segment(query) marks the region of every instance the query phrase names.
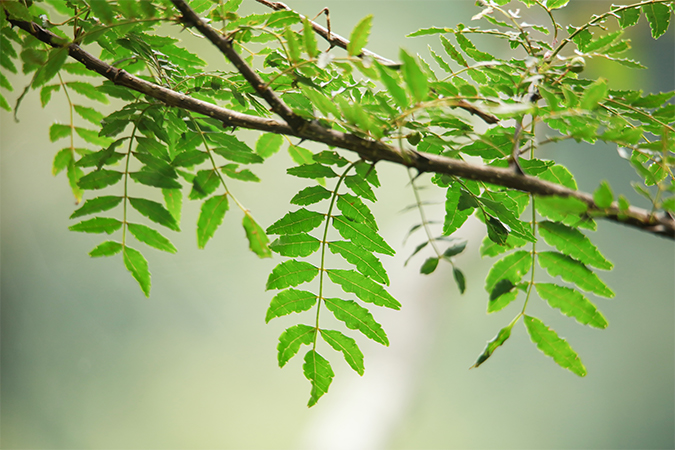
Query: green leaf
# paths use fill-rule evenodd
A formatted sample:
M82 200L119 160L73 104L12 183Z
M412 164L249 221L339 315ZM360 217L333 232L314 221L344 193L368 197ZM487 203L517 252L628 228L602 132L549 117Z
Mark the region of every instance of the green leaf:
M593 197L596 204L600 209L605 209L610 207L614 199L613 193L610 186L607 181L603 180L599 186L594 193Z
M313 156L312 152L308 150L298 146L292 145L288 145L288 152L292 159L295 163L300 165L307 164L311 164L313 161L312 156Z
M320 248L320 241L311 235L304 233L298 234L282 235L269 246L271 250L283 256L292 257L304 257L308 256L316 251Z
M101 125L101 122L104 118L103 114L92 108L79 105L73 105L74 109L81 117L95 125Z
M579 323L602 329L607 328L608 324L604 316L597 310L596 306L592 303L581 293L571 288L559 286L554 284L546 283L537 283L535 286L540 297L548 302L551 307L557 308L566 316L575 318Z
M313 179L324 178L331 178L339 176L329 167L325 166L321 164L316 163L314 164L307 164L287 169L287 174L303 178L309 178Z
M174 218L177 224L180 224L182 207L182 191L179 189L163 189L162 191L164 199L167 209L171 214Z
M379 283L387 285L390 283L386 272L379 259L371 253L359 246L349 241L336 241L328 243L328 247L333 254L340 254L349 263L354 265L360 273Z
M198 248L203 249L208 241L212 238L215 233L216 229L220 226L229 207L227 194L215 196L203 202L197 224L197 238Z
M460 65L464 67L468 67L468 64L462 55L456 49L453 45L445 36L441 35L440 39L445 49L447 54L456 62Z
M569 2L571 0L550 0L546 2L546 5L549 10L557 9L565 7Z
M243 219L243 225L249 244L249 249L255 253L260 258L268 258L272 256L269 246L269 240L265 232L247 211Z
M546 242L561 252L574 258L585 264L588 264L603 270L612 270L613 264L606 259L583 233L576 229L557 222L544 221L539 223L539 232Z
M383 286L373 281L367 277L353 270L346 270L330 269L325 271L331 280L335 283L340 285L344 291L353 293L362 301L389 308L399 310L402 305L386 291Z
M262 133L256 143L256 148L255 150L258 155L265 159L271 156L279 151L283 142L283 138L281 135L272 133Z
M600 78L585 89L580 101L580 107L584 110L595 110L600 102L606 98L608 94L608 87L605 79Z
M321 225L325 219L325 215L321 213L302 208L296 211L287 213L284 217L276 222L267 229L267 234L276 234L280 235L306 233Z
M333 219L333 226L337 229L341 236L366 249L371 251L393 256L395 252L384 240L380 235L371 228L366 225L360 224L350 220L342 216L335 216Z
M242 144L242 145L226 147L216 147L212 149L213 152L228 160L244 164L261 163L264 161L263 157L253 152L249 147ZM230 135L224 135L228 137ZM235 138L236 143L238 142Z
M330 114L337 118L341 117L340 111L332 100L321 92L307 86L301 86L302 92L311 102L314 107L322 113L326 117Z
M669 24L671 12L666 4L649 3L642 6L642 8L648 21L651 30L652 38L657 39L667 31Z
M295 33L291 29L287 27L284 31L284 35L288 48L289 60L293 63L298 63L301 59L301 54L300 45L297 38Z
M438 265L439 259L438 257L429 257L423 264L420 269L420 273L425 274L429 274L433 273L436 269Z
M473 208L459 210L459 204L462 193L458 183L453 183L448 188L446 193L445 210L446 211L443 228L443 234L447 236L453 233L462 226L462 225L473 212Z
M279 367L282 367L298 352L301 345L311 345L314 341L316 333L316 328L310 326L299 324L286 329L279 337L279 343L277 347L278 353L278 359Z
M266 286L266 290L275 289L281 289L292 286L296 286L303 283L308 282L315 278L319 271L319 269L311 264L306 262L291 259L283 262L276 266L268 278Z
M95 1L90 5L93 15L106 24L110 24L114 22L115 13L111 6L108 2L103 1Z
M310 350L306 354L304 359L303 370L305 377L310 381L312 386L310 398L308 403L308 407L315 405L321 396L327 392L334 376L334 373L328 361L314 350Z
M208 153L202 151L194 150L187 150L177 155L172 161L171 165L177 167L191 167L196 166L202 163L208 159Z
M335 350L343 353L345 360L350 366L354 370L360 375L363 375L364 371L364 357L355 340L347 336L336 330L325 330L321 329L320 332L323 339Z
M77 81L70 81L65 84L74 91L88 98L93 100L98 101L104 104L108 104L109 102L108 96L90 83ZM98 3L103 3L101 2L95 2Z
M488 214L486 222L487 230L489 239L498 244L499 245L505 245L507 239L509 235L509 231L505 227L499 220L492 216Z
M391 70L387 68L378 63L377 67L380 74L380 78L384 85L398 107L402 108L406 108L408 105L408 99L407 95L405 91L388 71Z
M292 289L286 289L286 290L279 292L271 301L270 307L268 309L265 320L267 323L274 318L290 314L294 312L298 313L311 309L317 302L317 296L311 292Z
M175 231L180 231L180 227L171 213L160 203L145 199L129 197L129 201L132 207L140 213L154 222Z
M400 53L400 57L403 63L402 71L403 77L410 92L415 102L419 103L427 99L429 90L427 78L421 70L414 57L410 56L405 50L401 49Z
M490 210L498 219L510 228L510 233L520 238L535 243L536 239L529 228L521 221L517 217L518 214L517 205L511 198L500 193L486 193L477 199L477 200ZM493 234L498 232L503 239L499 239L500 244L504 243L509 233L506 229L497 231L500 226L489 219L488 222L493 223L495 227ZM485 197L488 195L494 197L494 199ZM503 231L507 231L507 236L503 235ZM488 225L488 233L490 230L490 225Z
M331 197L332 193L323 187L321 186L311 186L313 187L308 187L302 190L291 199L290 203L303 206L317 203L323 200Z
M166 189L180 189L181 187L179 182L168 176L152 171L143 171L139 172L133 172L128 175L135 181L144 185Z
M92 257L111 256L120 252L123 247L121 243L113 241L105 241L97 246L88 254Z
M376 322L372 315L368 310L352 300L344 300L333 298L326 298L324 301L326 306L335 316L339 320L345 323L348 328L359 331L369 338L383 345L388 346L389 342L385 332L380 324Z
M315 58L318 56L319 52L315 35L314 34L314 30L310 22L307 18L304 18L303 23L303 41L306 51L310 58Z
M372 25L373 15L368 15L361 20L352 31L350 35L350 41L347 46L347 49L349 56L358 56L362 53L363 49L367 43Z
M2 5L6 12L10 18L17 19L25 21L32 21L32 17L27 7L20 1L5 1ZM2 14L5 14L4 10Z
M50 126L49 133L49 138L52 143L62 138L67 137L71 135L72 129L70 125L66 125L55 123Z
M121 202L123 198L118 196L104 196L95 198L86 201L83 206L71 214L70 219L72 219L86 215L109 210L114 208Z
M60 47L50 50L48 60L38 71L33 79L32 86L33 88L37 88L53 78L59 71L66 60L68 56L68 47Z
M613 298L615 295L595 273L589 269L582 263L566 255L555 252L540 252L538 256L539 265L546 270L552 277L559 276L566 281L575 284L584 291L591 292L604 297Z
M367 225L377 232L378 228L372 213L364 203L357 197L347 194L343 194L338 197L337 206L344 215L346 217L353 221Z
M494 352L497 348L504 344L504 343L510 336L513 326L516 323L514 322L501 329L495 337L490 341L488 343L484 351L479 357L476 362L471 368L477 368L487 360Z
M465 277L464 275L460 269L453 267L453 276L457 284L461 294L465 293L466 287Z
M128 223L127 225L130 232L137 240L157 249L171 253L175 253L178 251L173 244L165 237L155 230L142 224Z
M618 21L622 29L632 26L638 23L640 16L640 9L636 8L628 8L614 12L619 16Z
M480 249L480 254L482 257L489 256L494 257L506 252L515 248L519 248L524 246L528 243L523 239L518 238L512 235L509 235L504 245L500 245L492 241L487 235L483 240Z
M151 283L150 274L147 261L139 251L127 246L125 246L123 250L123 256L125 267L131 272L133 276L139 284L146 297L149 297L150 293Z
M355 175L344 177L344 182L346 186L352 190L355 194L359 196L367 199L373 202L377 201L376 197L369 183L360 176Z
M449 247L443 252L443 257L450 258L459 254L464 251L468 242L465 240L457 240Z
M12 110L11 106L9 104L4 96L5 95L0 94L0 108L5 110L9 112L10 111Z
M586 370L577 354L564 339L559 337L556 332L546 326L543 322L536 318L525 315L524 320L527 329L532 341L537 345L538 349L548 356L552 357L557 364L582 377L586 375Z
M122 227L122 222L113 218L96 217L78 223L69 227L69 230L73 231L91 233L104 233L111 234L118 230Z
M492 292L498 282L502 280L508 280L513 284L517 284L530 269L532 264L532 256L529 251L519 250L508 255L496 262L490 270L486 278L486 284L485 288L488 293Z

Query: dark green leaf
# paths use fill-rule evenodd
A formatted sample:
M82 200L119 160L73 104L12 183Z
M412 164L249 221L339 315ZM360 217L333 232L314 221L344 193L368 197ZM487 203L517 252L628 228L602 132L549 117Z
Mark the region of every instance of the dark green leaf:
M51 79L58 73L68 56L68 47L59 47L57 48L53 48L49 53L49 57L45 65L44 65L39 69L34 78L32 84L33 88L36 88L44 84Z
M667 31L669 24L671 12L666 4L650 3L642 5L642 8L648 21L651 31L652 37L657 39Z
M560 251L582 262L604 270L611 270L613 267L612 263L608 261L604 257L585 235L576 229L557 222L544 221L539 223L539 232L546 242Z
M316 251L320 248L320 241L311 235L305 233L282 235L269 246L271 250L283 256L292 257L304 257L308 256Z
M548 302L551 307L558 308L561 312L569 317L575 318L580 323L603 329L609 325L603 315L597 310L596 306L592 303L581 293L573 289L548 283L537 283L535 286L540 297Z
M260 179L253 173L247 169L243 169L239 171L236 170L238 166L237 164L228 164L221 167L221 171L228 177L234 179L245 181L260 182Z
M328 361L314 350L309 350L304 359L303 370L305 377L310 381L312 386L310 398L307 406L310 407L316 404L320 397L326 393L334 377L334 373Z
M401 304L386 291L383 286L371 280L367 277L353 270L345 270L331 269L326 271L330 279L335 283L340 285L344 291L354 293L360 299L365 302L372 303L378 306L382 306L397 310L401 308Z
M130 232L137 240L157 249L171 253L175 253L178 251L171 242L157 231L144 225L131 223L126 224Z
M209 169L205 170L201 170L197 172L197 176L192 181L192 189L189 195L189 199L200 199L212 194L217 189L221 182L217 171L213 169Z
M285 330L279 337L279 343L277 347L278 353L278 362L280 367L282 367L298 352L301 345L309 345L313 343L316 335L316 328L300 324L291 327Z
M230 147L216 147L211 150L217 154L229 160L243 164L260 163L264 161L262 157L252 151L249 147L245 146L245 150L242 146L234 146Z
M346 336L340 332L335 330L322 330L320 332L323 339L334 349L343 353L345 359L352 369L356 371L359 375L363 375L364 371L364 357L354 339Z
M229 206L227 194L215 196L203 202L197 224L197 241L199 249L203 249L210 238L212 238L216 230L221 224Z
M504 245L509 235L509 231L505 227L499 220L492 216L488 214L486 223L488 235L489 239L498 244L499 245Z
M546 326L543 322L536 318L525 315L524 320L526 326L532 340L545 355L552 357L558 365L571 371L577 375L582 377L586 375L586 370L577 354L564 339L559 337L556 332Z
M111 234L118 230L122 227L122 222L116 219L100 217L96 217L78 223L69 227L69 230L73 231L91 233L104 233Z
M366 249L371 251L393 256L395 252L384 240L380 235L371 228L366 225L360 224L350 220L342 216L335 216L333 219L333 226L337 229L341 236Z
M329 242L328 246L331 252L335 254L339 254L351 264L355 265L358 271L367 277L381 284L389 285L389 280L385 270L378 258L371 253L359 246L349 241L337 241L333 242Z
M497 348L504 344L505 341L510 337L511 331L515 322L501 329L495 337L490 341L488 343L483 353L479 357L476 362L471 368L477 368L487 360L494 352Z
M461 294L465 293L466 286L465 277L461 270L453 267L453 276L457 284Z
M208 159L208 153L202 151L194 150L187 150L177 155L173 160L171 164L178 167L191 167L196 166L202 163Z
M173 216L162 204L146 199L129 197L129 201L132 207L151 220L172 230L176 231L180 231L178 224Z
M627 8L614 12L619 16L618 21L620 25L623 29L634 25L638 23L640 16L640 9L636 8Z
M290 203L293 204L302 206L317 203L323 200L331 197L332 193L323 187L321 186L311 186L313 187L308 187L302 190L291 199Z
M540 252L538 256L539 265L546 270L552 277L559 276L565 281L576 284L580 288L586 291L591 292L603 297L612 298L616 295L606 286L594 272L587 268L584 264L565 255L555 252Z
M318 268L309 263L292 259L283 262L276 266L268 278L266 286L266 290L275 289L283 289L287 287L294 286L311 281L319 272Z
M284 316L295 312L297 313L311 309L317 302L317 296L311 292L292 289L286 289L286 290L279 292L272 300L267 312L265 320L267 324L271 319Z
M133 172L128 175L135 181L141 184L164 189L180 189L181 187L179 182L168 176L152 171L143 171L139 172Z
M94 257L111 256L120 252L123 248L121 243L113 241L105 241L89 252L90 257Z
M357 56L361 54L363 49L367 43L372 25L373 15L368 15L361 20L352 31L350 35L350 41L347 46L347 49L349 56Z
M457 255L461 253L465 250L467 244L467 240L459 240L445 250L443 254L444 257L449 258Z
M324 178L331 178L339 176L329 167L325 166L321 164L316 163L314 164L307 164L287 169L288 174L302 178L309 178L313 179Z
M375 203L377 200L373 191L368 182L361 177L357 175L349 176L344 178L344 182L346 186L352 190L355 194L359 196L367 199Z
M376 322L372 315L369 311L352 300L344 300L333 298L326 298L324 301L326 306L335 316L339 320L345 323L348 328L359 331L369 338L388 347L389 342L385 332L380 324Z
M439 259L438 257L428 257L423 264L420 269L420 273L425 274L429 274L433 273L436 269L438 265Z
M72 219L97 212L106 211L114 208L121 202L123 198L118 196L104 196L95 198L86 201L83 206L71 214L70 219Z
M267 234L276 234L280 235L291 234L296 234L308 232L319 226L325 219L325 215L319 212L311 211L302 208L296 211L287 213L284 217L276 222L267 229Z

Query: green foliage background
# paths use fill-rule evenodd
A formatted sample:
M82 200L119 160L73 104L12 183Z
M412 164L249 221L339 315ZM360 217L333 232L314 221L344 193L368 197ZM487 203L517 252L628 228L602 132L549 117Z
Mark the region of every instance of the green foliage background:
M91 260L86 254L101 239L67 232L73 199L64 180L49 177L53 146L49 143L45 125L61 117L58 102L40 110L37 98L27 99L17 127L3 110L1 119L2 231L2 446L9 448L320 448L318 442L371 442L362 448L673 448L675 361L673 291L674 260L670 242L602 221L593 241L616 266L604 279L618 295L599 304L611 326L602 332L577 326L536 304L533 311L571 342L589 368L589 376L580 380L539 355L520 326L509 343L479 370L467 371L488 338L503 325L504 317L485 316L483 279L492 261L479 261L477 246L484 227L476 222L463 230L470 243L461 262L469 285L464 297L457 295L449 266L427 279L413 268L403 269L401 258L387 260L392 292L408 313L377 312L392 344L387 349L361 338L367 369L362 380L341 363L333 366L338 373L329 396L309 412L305 407L306 381L299 376L301 357L289 362L293 370L277 370L274 344L279 333L293 322L262 324L271 294L262 290L269 272L281 259L261 260L249 252L243 239L238 221L226 221L205 250L197 250L192 232L171 236L180 253L173 258L153 251L146 252L153 271L153 296L147 301L117 260ZM427 42L403 39L404 35L419 28L467 22L476 11L471 1L415 1L392 2L336 1L328 4L334 29L345 36L366 13L376 15L368 49L393 58L399 46L422 52ZM654 91L673 89L673 29L660 41L652 42L645 27L633 31L634 56L652 69L648 72L629 71L615 66L590 70L610 71L609 83L618 88L624 83ZM582 190L594 191L599 172L614 186L625 186L636 176L611 146L558 146L555 154L576 176ZM412 251L415 243L399 244L415 218L398 212L413 200L401 167L377 166L385 187L379 190L378 219L384 236L400 254ZM285 155L275 155L276 162L259 168L261 178L280 177L273 192L265 191L269 184L249 185L238 196L261 224L271 224L285 213L288 201L303 185L302 180L289 180L282 169L293 164ZM606 9L608 2L573 1L572 10L583 18ZM315 1L287 2L290 7L309 15L319 7ZM199 205L187 203L183 223L196 224ZM203 57L223 58L205 43L195 50Z

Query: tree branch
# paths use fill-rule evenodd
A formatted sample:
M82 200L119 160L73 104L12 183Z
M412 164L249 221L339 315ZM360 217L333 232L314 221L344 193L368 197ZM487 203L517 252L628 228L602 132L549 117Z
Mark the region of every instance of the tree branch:
M655 215L643 209L632 207L621 212L616 202L604 210L597 207L591 195L530 176L518 174L511 170L470 164L460 160L426 153L412 152L404 155L397 149L382 142L368 139L322 127L316 121L306 122L306 126L294 129L289 124L275 120L240 113L199 100L144 80L107 64L83 50L75 42L67 45L70 56L83 64L89 69L117 84L147 95L168 105L188 110L220 120L227 126L233 126L293 136L356 152L361 158L375 162L384 160L416 169L421 172L441 173L484 182L544 196L574 197L589 206L589 214L634 227L653 234L675 239L675 220L665 215ZM14 25L53 47L64 47L63 39L32 22L10 20Z

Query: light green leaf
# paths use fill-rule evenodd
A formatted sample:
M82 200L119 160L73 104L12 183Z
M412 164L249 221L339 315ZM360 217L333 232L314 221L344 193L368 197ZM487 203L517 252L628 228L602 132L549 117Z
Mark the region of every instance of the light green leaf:
M246 212L243 219L243 224L249 244L249 249L255 253L260 258L268 258L272 256L269 246L269 240L265 232L253 218L250 213Z
M291 29L287 27L284 31L284 35L288 48L289 59L291 63L298 63L301 59L301 52L299 43L296 35Z
M60 47L54 48L49 52L49 57L47 61L38 71L33 79L32 87L36 88L44 84L51 79L58 73L68 56L68 47Z
M380 78L384 85L398 107L402 108L406 108L408 105L408 99L407 95L405 91L388 71L391 70L378 63L377 67L380 74Z
M349 56L358 56L362 53L363 49L367 43L372 25L373 15L368 15L361 20L352 31L350 35L350 41L347 46L347 49Z
M548 302L551 307L558 308L561 312L569 317L573 317L580 323L602 329L607 328L608 324L604 316L597 310L596 306L592 303L581 293L571 288L556 285L549 283L537 283L535 286L540 297Z
M332 193L325 188L321 186L311 186L313 187L308 187L302 190L291 199L290 203L303 206L317 203L323 200L331 197Z
M108 104L109 102L108 96L96 87L91 84L86 82L74 81L70 81L65 84L74 91L88 98L93 100L98 101L104 104ZM95 2L98 3L103 3L101 2Z
M326 306L335 316L339 320L345 323L348 328L359 331L369 338L388 347L389 342L385 332L380 324L376 322L372 315L369 311L352 300L344 300L332 298L326 298L324 301Z
M315 58L318 56L319 52L315 35L314 34L314 30L310 22L307 18L304 18L303 23L303 41L306 51L310 58Z
M157 231L144 225L140 224L128 223L127 225L130 232L137 240L157 249L171 253L175 253L178 251L171 242Z
M400 53L400 57L403 63L402 71L403 77L410 92L415 102L419 103L427 99L429 90L427 78L421 70L414 57L410 56L405 50L401 49Z
M471 368L477 368L487 360L494 352L497 348L504 344L504 343L510 336L513 326L516 322L512 322L512 323L505 327L501 329L495 337L490 341L488 343L483 353L479 357L476 362Z
M346 361L350 366L354 370L360 375L363 375L364 371L364 357L355 340L347 336L336 330L322 330L320 332L322 337L331 347L337 351L342 352Z
M310 381L312 386L310 398L308 403L308 407L315 405L321 396L327 392L334 376L334 373L328 361L314 350L309 350L304 359L303 370L305 377Z
M389 280L386 272L379 259L371 253L359 246L349 241L337 241L333 242L329 242L328 246L331 252L335 254L339 254L351 264L355 265L358 271L367 277L381 284L389 285Z
M541 235L548 244L553 246L561 252L570 256L585 264L588 264L601 269L610 270L613 268L613 264L606 259L583 233L574 228L555 222L544 221L539 223L539 231Z
M99 245L89 252L89 256L94 257L111 256L120 252L123 248L121 243L113 241L105 241Z
M265 159L271 156L279 151L283 143L283 138L281 135L273 133L262 133L256 143L256 153Z
M366 249L371 251L393 256L395 252L384 240L380 235L371 228L366 225L360 224L350 220L342 216L335 216L333 219L333 226L337 229L341 236Z
M175 220L177 224L180 224L182 208L182 191L179 189L163 189L162 191L164 199L167 209L171 214Z
M596 204L600 209L605 209L610 207L614 199L613 193L610 186L606 180L603 180L599 186L594 193L593 197Z
M179 182L170 177L154 171L143 171L139 172L133 172L128 175L135 181L141 184L164 189L180 189L181 187Z
M268 278L266 286L266 290L275 289L281 289L292 286L296 286L303 283L308 282L315 278L319 271L319 269L311 264L306 262L291 259L283 262L276 266Z
M566 6L569 2L571 0L548 0L546 3L547 8L550 10L562 8Z
M118 196L103 196L95 198L86 201L83 206L71 214L70 219L72 219L86 215L109 210L115 207L121 202L123 198Z
M149 219L174 231L180 231L180 228L172 214L161 204L147 199L129 197L129 201L132 207Z
M73 231L91 233L104 233L111 234L118 230L122 227L122 222L114 218L96 217L78 223L69 227L69 230Z
M359 196L367 199L375 203L377 200L373 191L369 183L360 176L358 175L352 175L344 178L344 182L346 186L352 190L355 194Z
M604 297L611 298L615 296L614 292L606 286L594 272L587 268L584 264L565 255L555 252L540 252L538 256L539 265L546 270L552 277L559 276L565 281L576 284L580 288L586 291L591 292Z
M447 54L456 62L463 67L468 67L468 64L464 58L454 46L445 36L441 35L440 39L445 49Z
M294 162L299 165L310 164L314 162L312 158L313 155L311 151L298 146L292 145L288 145L288 152Z
M486 283L485 288L488 293L492 292L498 282L502 280L508 280L513 284L517 284L530 269L532 264L532 256L529 251L519 250L508 255L496 262L490 270L486 278Z
M577 375L582 377L586 375L586 370L577 354L564 339L559 337L556 332L546 326L543 322L536 318L525 315L524 322L532 340L545 355L552 357L558 365L571 371Z
M317 296L311 292L292 289L286 289L286 290L279 292L272 300L267 312L265 320L267 324L271 319L284 316L295 312L297 313L309 310L317 303Z
M379 231L373 215L366 205L362 202L360 198L347 194L343 194L338 197L337 206L344 215L346 217L356 222L365 224L374 230Z
M282 235L269 246L271 250L283 256L292 257L304 257L308 256L316 251L320 248L320 242L317 238L305 233Z
M587 87L582 96L580 102L581 109L586 110L595 110L600 102L606 98L609 93L606 80L601 78L596 81Z
M328 116L328 114L332 114L334 117L339 118L341 117L339 110L333 101L323 94L323 93L302 84L301 88L303 93L311 102L314 107L321 112L324 116Z
M226 159L239 163L246 164L262 163L265 160L261 156L253 152L248 146L243 145L236 146L235 145L228 147L216 147L212 148L212 151ZM228 137L230 135L224 135ZM238 142L235 138L236 143Z
M306 325L298 324L287 329L279 336L279 343L277 347L278 353L278 359L279 367L282 367L298 352L301 345L311 345L314 341L316 333L316 328Z
M618 21L622 29L632 26L638 23L640 16L640 9L636 8L630 8L626 9L623 9L614 13L619 16Z
M372 303L378 306L382 306L397 310L401 308L401 304L386 291L383 286L373 281L367 277L353 270L346 270L330 269L325 271L331 280L335 283L340 285L344 291L354 293L360 299L365 302Z
M480 255L483 257L487 256L494 257L513 249L522 247L526 245L528 241L516 237L512 235L508 235L506 242L501 246L493 241L487 236L483 239L480 249Z
M309 178L313 179L324 178L331 178L339 176L329 167L318 163L313 164L307 164L287 169L287 174L303 178Z
M229 206L227 194L215 196L203 202L197 224L197 238L198 248L203 249L208 241L212 238L216 230L221 224Z
M70 136L72 131L71 125L66 125L55 123L50 126L49 133L49 138L51 142L55 142L59 139Z
M74 109L81 117L95 125L100 126L102 121L104 117L102 113L99 112L93 108L79 105L73 105Z
M249 169L236 170L238 166L237 164L228 164L221 167L221 172L228 177L234 179L251 182L260 182L260 179L253 173Z
M131 272L133 276L139 284L146 297L150 296L151 280L147 261L139 251L127 246L125 246L123 250L123 256L125 267Z
M652 38L657 39L667 31L669 24L671 12L666 4L649 3L642 6L642 8L648 21L651 30Z
M287 213L284 217L280 219L267 229L267 234L276 234L280 235L305 233L310 231L321 225L325 219L325 215L321 213L302 208L296 211Z

